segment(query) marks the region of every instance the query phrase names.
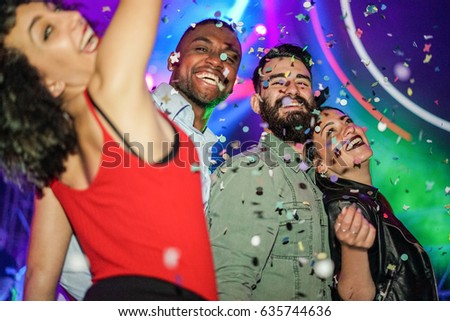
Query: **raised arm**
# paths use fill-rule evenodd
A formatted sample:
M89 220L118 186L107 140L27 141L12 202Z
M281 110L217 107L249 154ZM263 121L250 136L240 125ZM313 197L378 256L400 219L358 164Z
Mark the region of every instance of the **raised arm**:
M51 190L48 188L44 190L44 197L35 200L35 211L32 224L30 242L27 261L27 268L25 281L24 300L55 300L55 293L70 238L72 234L72 230L67 218L60 204Z
M163 121L163 117L157 112L145 82L145 75L148 63L156 38L162 0L121 0L112 20L99 46L95 73L89 85L89 91L94 99L118 127L123 134L127 133L130 141L141 143L146 149L151 141L153 148L149 161L155 161L164 156L160 142L173 141L173 130L167 122ZM144 158L150 153L146 152Z

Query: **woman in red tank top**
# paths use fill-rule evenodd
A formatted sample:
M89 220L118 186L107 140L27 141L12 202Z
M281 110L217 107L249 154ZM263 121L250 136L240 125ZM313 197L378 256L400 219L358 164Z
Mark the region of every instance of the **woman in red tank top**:
M78 11L62 11L46 2L30 2L26 0L4 0L0 6L2 41L0 49L2 77L1 85L1 134L5 141L0 148L0 167L7 178L19 184L35 186L37 193L27 266L27 281L25 287L25 300L53 299L70 236L75 232L90 262L94 284L85 299L104 300L185 300L217 299L212 262L202 204L197 154L191 140L156 109L144 81L147 64L155 39L162 1L122 0L102 41Z

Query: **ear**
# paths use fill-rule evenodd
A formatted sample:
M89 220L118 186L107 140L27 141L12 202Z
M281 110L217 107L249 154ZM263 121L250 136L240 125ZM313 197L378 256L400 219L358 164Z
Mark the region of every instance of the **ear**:
M169 58L167 60L167 68L169 71L173 71L174 69L172 61L171 63L170 55Z
M57 97L61 96L64 91L66 87L66 86L65 82L61 81L54 81L49 79L45 79L45 84L47 88L53 96L53 97Z
M328 171L328 167L323 160L319 159L316 162L316 172L320 173L318 174L323 174L327 172Z
M258 93L254 93L251 97L251 106L253 110L256 114L260 114L260 103L262 102L262 98L261 97Z
M177 67L179 60L179 53L172 51L167 60L167 68L169 71L173 71L176 65Z

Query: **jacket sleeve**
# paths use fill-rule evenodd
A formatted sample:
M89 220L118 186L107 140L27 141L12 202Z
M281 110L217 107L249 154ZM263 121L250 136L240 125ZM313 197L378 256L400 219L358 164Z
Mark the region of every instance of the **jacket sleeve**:
M276 208L276 193L269 177L254 175L254 168L244 166L234 167L222 167L216 170L212 185L208 211L209 229L214 258L219 295L220 300L251 300L252 292L261 277L261 273L269 257L278 229L278 222L270 212ZM264 191L262 196L259 191Z
M334 227L337 217L341 212L344 207L349 206L354 203L361 211L364 217L376 228L378 234L378 226L371 211L356 197L349 197L345 198L335 198L331 200L329 199L325 201L325 207L329 220L329 235L331 256L335 266L335 283L341 270L341 248L340 243L336 237ZM376 240L373 247L368 251L371 268L372 278L374 278L373 262L378 262L378 252L377 240ZM336 284L333 285L333 298L340 300L339 296L337 295Z

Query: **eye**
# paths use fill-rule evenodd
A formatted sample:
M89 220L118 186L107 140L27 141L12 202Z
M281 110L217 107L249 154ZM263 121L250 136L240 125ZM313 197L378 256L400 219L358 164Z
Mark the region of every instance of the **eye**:
M309 83L303 80L299 80L295 82L297 83L296 84L303 87L309 87Z
M269 84L271 86L284 86L286 84L287 80L283 78L275 78L271 80L270 79Z
M44 31L44 38L43 36L44 41L47 41L53 31L53 27L50 25L46 27Z
M208 49L204 47L197 47L194 49L198 52L204 53L208 51Z

